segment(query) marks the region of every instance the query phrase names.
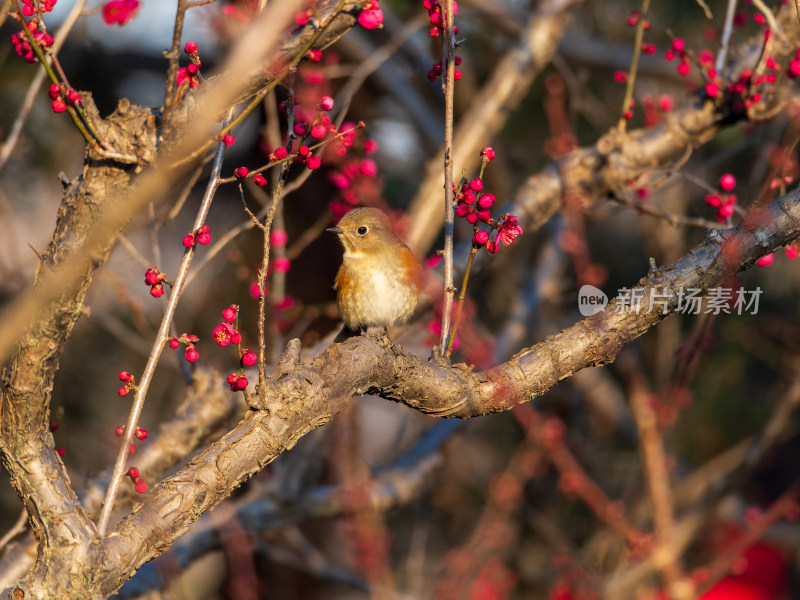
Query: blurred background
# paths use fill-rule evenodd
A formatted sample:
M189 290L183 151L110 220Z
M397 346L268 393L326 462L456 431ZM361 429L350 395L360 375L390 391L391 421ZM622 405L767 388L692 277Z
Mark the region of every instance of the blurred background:
M770 599L799 597L797 514L800 358L796 248L738 275L729 287L761 292L757 311L673 316L625 347L614 365L582 371L514 411L463 421L435 419L378 398L362 397L332 423L310 434L207 516L121 590L120 597L329 599L406 598L532 599L685 597ZM493 256L482 253L470 278L466 308L454 359L486 369L580 320L577 290L589 283L613 297L646 275L650 263L670 265L704 239L707 227L738 224L744 209L762 195L771 198L794 187L796 93L785 62L777 72L774 110L754 118L720 119L720 130L677 160L657 164L614 197L583 194ZM356 85L345 121L367 123L344 156L328 145L315 172L296 165L276 225L289 239L274 250L285 266L270 269L270 347L274 361L290 337L299 337L310 354L319 353L339 326L332 283L342 256L335 237L322 231L355 204L388 209L404 237L420 226L406 212L443 140L444 102L440 81L425 76L441 58L441 37L431 38L428 12L421 2L382 0L383 28L353 29L316 61L303 62L293 80L295 103L312 114L320 97L330 94L341 111L348 86ZM99 486L118 448L114 428L126 421L130 403L117 395L119 370L141 373L165 304L151 297L142 278L151 265L174 275L208 176L204 170L194 186L134 221L89 291L87 315L82 316L64 354L53 395L54 436L77 491ZM496 215L520 197L527 181L618 126L641 5L618 2L558 4L570 22L551 42L553 57L512 104L498 133L478 143L497 152L483 175L484 188L497 196ZM83 169L84 142L65 116L53 114L45 88L38 95L0 177L0 304L9 303L32 281L39 251L47 246L61 199L60 172L73 179ZM177 2L142 0L136 15L122 27L103 23L100 3L89 4L58 57L74 89L91 92L102 115L110 114L123 96L141 105L160 107ZM225 375L239 368L235 354L211 342L223 308L238 303L244 343L255 346L257 303L252 294L261 255L262 235L248 224L235 183L216 194L208 220L215 243L230 233L232 238L200 261L179 306L176 328L200 336L198 369L211 373L226 395ZM651 6L642 52L627 131L645 132L708 97L702 51L718 55L727 3L681 0ZM526 26L557 3L462 0L457 17L461 78L454 89L458 131L471 128L464 117L504 56L518 48ZM256 2L212 2L189 11L182 41L197 41L205 73L212 73L253 14ZM222 169L225 177L238 166L261 167L286 131L278 106L289 94L282 88L236 129ZM411 324L392 333L394 340L426 358L437 339L441 310L440 237L417 250L430 269L424 296ZM141 423L154 436L186 398L191 370L178 352L163 356ZM35 71L6 43L0 50L0 135L5 143ZM729 56L734 60L764 36L764 11L745 1L735 5ZM655 520L666 516L677 557L672 575L659 562ZM5 531L16 521L22 507L10 486L0 481L0 523ZM456 264L465 264L473 228L460 218L456 228ZM652 501L652 469L668 473L668 509ZM248 184L243 197L255 213L270 202L266 191ZM692 71L686 76L666 56L683 39ZM723 218L707 196L736 194L736 211ZM61 0L45 22L55 31L73 3ZM663 464L653 467L644 448L651 441L662 447ZM385 51L386 57L364 76L358 68ZM8 39L19 27L7 17L2 34ZM734 175L735 188L724 190L722 176ZM229 415L231 427L245 410L240 406ZM676 583L694 582L687 596ZM475 161L463 176L477 176Z

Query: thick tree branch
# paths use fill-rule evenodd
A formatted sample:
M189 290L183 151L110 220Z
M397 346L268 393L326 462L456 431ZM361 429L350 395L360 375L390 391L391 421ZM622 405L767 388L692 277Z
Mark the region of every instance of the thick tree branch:
M313 429L325 423L346 407L351 395L371 393L400 402L430 415L466 418L505 410L540 394L581 369L613 362L621 348L676 310L678 289L700 288L704 291L722 285L731 274L751 266L759 257L800 237L800 189L747 216L738 228L710 232L706 240L673 265L652 270L632 291L641 294L642 311L616 310L625 307L624 299L617 297L602 311L520 353L505 363L481 373L465 365L440 366L415 357L386 337L364 336L333 345L307 365L300 361L300 340L292 340L278 368L271 375L254 408L232 432L206 450L182 470L160 483L146 499L107 537L103 593L111 594L143 563L160 553L202 513L212 508L233 489ZM647 309L651 298L672 289L675 294L666 311Z
M28 597L52 596L57 589L74 597L94 597L102 547L96 530L77 500L47 428L53 379L65 344L83 309L83 300L97 268L106 262L115 240L137 211L165 192L182 173L181 169L155 169L137 177L142 165L157 163L158 142L157 112L121 101L115 114L105 120L101 119L88 94L83 94L83 104L94 126L113 149L113 156L133 156L134 162L119 162L88 150L83 174L66 189L51 242L37 270L35 287L5 311L0 342L1 359L11 356L0 393L0 448L13 485L26 507L40 549L35 566L19 584ZM196 97L198 108L190 122L172 121L172 130L178 140L158 161L167 165L213 134L216 128L215 117L245 92L244 74L258 69L262 80L269 77L259 69L278 37L276 29L291 18L292 2L259 19L270 21L241 41L233 53L226 73ZM313 24L283 39L283 54L302 51L318 24ZM353 25L356 17L348 15L330 26L318 43L327 45ZM354 11L359 3L347 5ZM331 3L320 10L331 10Z
M561 209L568 191L580 190L591 201L629 190L629 183L654 170L667 168L670 163L693 149L710 141L720 129L764 114L769 116L786 100L787 86L783 85L765 95L761 103L754 105L759 110L750 114L743 109L734 110L734 98L722 93L715 99L695 99L691 103L669 113L661 124L649 129L643 128L626 133L613 129L600 138L594 146L576 149L550 164L541 172L528 178L518 191L510 204L503 207L502 211L517 215L525 231L538 229L554 214ZM787 64L800 44L800 24L793 8L785 5L778 15L782 29L795 43L776 38L770 54L778 64ZM746 69L754 69L759 60L763 46L763 35L759 34L738 48L737 58L726 70L734 80Z
M33 593L42 593L52 578L68 579L65 570L74 573L80 570L81 563L96 560L100 550L99 537L77 499L63 465L54 450L53 438L49 432L49 408L54 378L65 343L83 309L83 300L96 268L107 261L114 237L110 236L107 243L94 247L92 261L75 274L39 317L31 322L4 374L0 396L0 449L13 485L28 511L33 532L39 544L39 559L28 577ZM51 241L36 271L35 290L46 287L97 224L97 216L110 197L123 193L134 175L130 166L94 163L95 158L89 153L83 175L71 182L66 190ZM100 128L105 139L114 139L117 149L127 153L148 146L155 149L155 121L149 109L116 111ZM92 111L91 99L87 97L84 104ZM125 130L125 135L114 135L119 130Z

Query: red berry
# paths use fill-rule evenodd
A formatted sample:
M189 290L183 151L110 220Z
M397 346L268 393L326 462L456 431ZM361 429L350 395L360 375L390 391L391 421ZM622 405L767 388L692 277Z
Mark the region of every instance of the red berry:
M239 376L239 375L235 373L231 373L226 379L227 383L230 385L234 385Z
M323 96L321 100L319 105L322 110L329 111L334 107L334 100L329 96Z
M125 371L121 371L118 376L120 380L124 382L128 382L132 380L134 378L133 377L129 372Z
M151 296L155 298L160 298L164 293L164 289L162 284L160 283L159 283L151 287L150 292Z
M127 473L130 477L134 479L138 477L139 477L139 472L138 468L131 466L133 467L130 467Z
M52 99L56 99L60 96L61 90L59 84L54 83L50 85L48 92L51 98Z
M306 162L306 166L311 170L315 170L321 166L321 161L320 156L312 155L307 158Z
M736 181L734 176L729 173L725 173L720 179L720 188L725 191L732 191L736 185Z
M271 244L275 247L279 248L285 246L288 240L288 235L286 231L282 230L275 230L271 232L270 238Z
M733 203L726 203L718 208L718 217L724 220L733 215L734 211Z
M755 262L760 266L765 267L771 265L774 260L774 253L771 253L764 256Z
M283 147L278 147L270 156L270 160L277 161L285 159L288 155L287 150Z
M237 167L234 172L235 177L240 178L244 178L248 175L249 171L247 168L242 166L243 167Z
M311 137L316 139L320 139L324 138L328 131L328 126L318 123L311 127L310 133Z
M174 337L170 339L169 344L170 348L175 349L179 348L180 342L177 337Z
M378 173L378 167L375 161L369 158L366 158L361 161L359 165L359 170L362 175L366 177L376 177Z
M123 386L119 388L117 392L120 397L122 397L126 396L129 392L131 388L127 386Z
M196 43L191 41L190 41L185 44L184 49L187 54L192 55L197 53L198 47Z
M142 441L143 441L148 438L148 433L145 429L137 427L136 433L135 434L138 439Z
M670 110L673 108L674 104L672 97L666 94L662 94L658 99L659 109L665 112Z
M229 134L225 134L222 138L222 142L227 146L232 146L235 142L235 138L233 135Z
M232 305L222 310L222 315L225 320L229 322L233 322L236 319L238 311L238 305Z
M484 147L482 151L481 150L481 155L487 163L495 159L495 152L492 147Z
M479 199L478 204L479 208L487 209L491 208L495 200L495 196L492 194L485 194Z
M81 103L81 98L79 93L76 90L72 89L67 93L67 99L71 104L75 105Z
M486 244L489 239L489 235L486 231L480 230L474 234L472 242L474 247L480 247Z
M65 456L66 452L65 449L61 448L55 448L56 453L61 457Z
M483 188L483 184L481 180L482 179L476 178L471 181L470 182L470 188L475 191L481 191Z
M151 268L146 271L145 278L145 283L152 286L158 283L163 280L163 276L162 276L157 268Z
M253 176L253 182L259 186L260 187L264 187L267 183L266 179L264 177L261 173L258 173Z
M136 492L142 494L146 492L148 488L148 484L140 477L135 479L135 488Z
M257 361L257 355L253 352L249 350L245 350L241 357L241 361L243 365L248 366L253 366Z
M51 102L52 109L55 113L59 113L63 112L67 110L67 106L65 102L60 99L56 99Z
M243 376L239 376L236 381L236 388L239 390L243 390L247 387L248 383L247 377Z
M199 354L195 348L188 348L185 353L185 359L189 362L196 362L199 358Z
M125 428L124 424L123 426L117 426L115 429L115 436L120 437L124 434Z
M187 248L192 248L195 244L195 237L194 233L190 233L183 237L182 241L183 245Z
M210 243L212 239L211 234L207 231L203 231L196 236L197 243L201 245L206 245Z

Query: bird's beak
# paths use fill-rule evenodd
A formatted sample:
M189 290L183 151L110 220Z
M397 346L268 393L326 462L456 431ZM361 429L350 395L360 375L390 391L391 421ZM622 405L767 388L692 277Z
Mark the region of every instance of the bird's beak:
M332 228L328 228L324 231L331 232L338 234L342 234L344 231L344 230L338 227L334 227Z

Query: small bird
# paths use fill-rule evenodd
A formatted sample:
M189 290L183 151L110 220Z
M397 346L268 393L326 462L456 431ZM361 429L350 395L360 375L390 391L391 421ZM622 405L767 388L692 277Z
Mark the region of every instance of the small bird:
M421 266L414 255L392 230L388 216L378 208L356 208L345 214L336 227L326 230L337 234L344 248L343 262L337 274L334 286L340 313L345 325L333 342L341 342L364 331L371 326L387 327L408 321L415 309L419 294L419 281Z

